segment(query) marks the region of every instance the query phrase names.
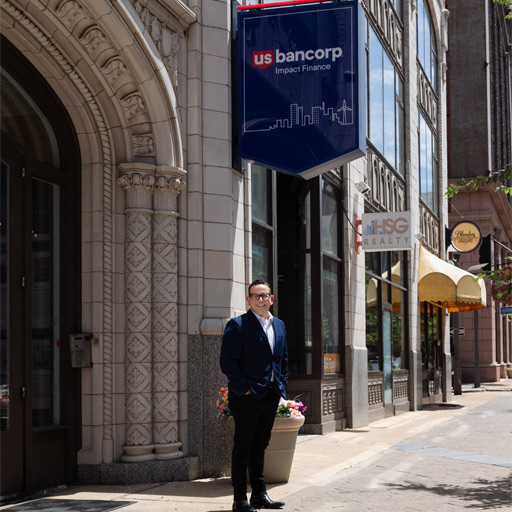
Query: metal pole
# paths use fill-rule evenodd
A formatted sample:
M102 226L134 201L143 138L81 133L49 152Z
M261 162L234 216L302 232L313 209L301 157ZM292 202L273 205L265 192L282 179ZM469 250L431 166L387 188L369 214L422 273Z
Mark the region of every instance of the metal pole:
M458 313L453 313L453 331L454 353L455 364L454 373L454 378L453 387L455 395L462 395L462 385L460 361L459 342L459 320Z
M462 383L460 361L459 338L459 318L458 313L453 313L453 329L454 355L455 361L454 378L453 387L455 395L462 395ZM457 253L453 255L453 262L456 267L459 267L460 254Z
M478 333L479 325L478 310L475 309L474 312L474 368L474 388L480 388L480 379L479 358L479 331Z

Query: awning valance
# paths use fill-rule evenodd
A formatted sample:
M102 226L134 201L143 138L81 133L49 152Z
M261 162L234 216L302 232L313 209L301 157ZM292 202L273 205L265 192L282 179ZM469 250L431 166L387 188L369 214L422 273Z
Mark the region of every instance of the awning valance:
M450 312L460 312L483 308L486 306L486 291L485 284L482 279L476 280L474 275L439 258L420 246L418 289L418 295L421 302L425 301L439 304Z

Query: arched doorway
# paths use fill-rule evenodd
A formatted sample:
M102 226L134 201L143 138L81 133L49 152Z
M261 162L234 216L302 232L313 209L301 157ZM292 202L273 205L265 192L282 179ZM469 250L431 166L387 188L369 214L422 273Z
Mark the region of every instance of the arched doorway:
M1 495L3 499L69 483L76 479L76 455L80 445L80 370L72 369L69 347L69 333L81 331L80 227L80 157L75 131L65 109L45 80L7 40L2 37L1 92L1 138L0 223L1 282L0 379L1 399L0 420L1 466Z

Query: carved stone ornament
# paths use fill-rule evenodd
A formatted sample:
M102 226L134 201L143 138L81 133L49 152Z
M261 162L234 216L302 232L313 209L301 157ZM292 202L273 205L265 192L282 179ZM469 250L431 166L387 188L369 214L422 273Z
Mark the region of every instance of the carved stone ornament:
M180 40L178 34L170 29L165 23L160 20L149 10L147 0L143 1L139 0L132 0L132 4L162 57L165 66L172 80L173 87L177 90L178 84L178 71L180 50L179 52Z
M168 212L173 214L177 214L177 199L181 191L185 188L184 171L177 169L165 172L162 167L157 172L154 199L154 209L156 213L164 212Z

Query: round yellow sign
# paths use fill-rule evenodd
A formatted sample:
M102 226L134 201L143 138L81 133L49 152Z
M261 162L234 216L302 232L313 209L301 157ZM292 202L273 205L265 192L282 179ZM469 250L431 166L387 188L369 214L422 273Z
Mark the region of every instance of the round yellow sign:
M476 249L480 244L482 236L479 228L475 223L468 221L461 221L454 226L451 231L451 243L456 250L460 252L470 252Z

